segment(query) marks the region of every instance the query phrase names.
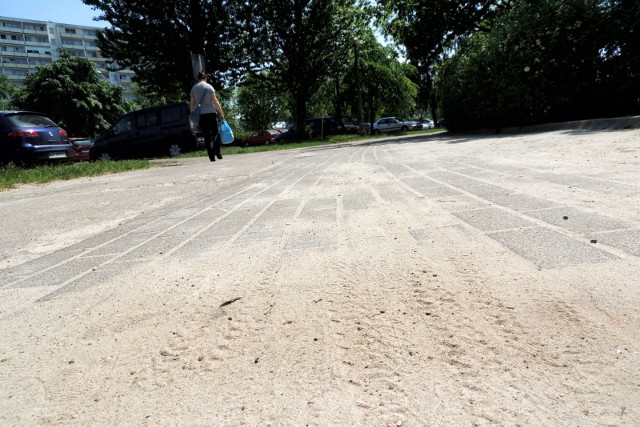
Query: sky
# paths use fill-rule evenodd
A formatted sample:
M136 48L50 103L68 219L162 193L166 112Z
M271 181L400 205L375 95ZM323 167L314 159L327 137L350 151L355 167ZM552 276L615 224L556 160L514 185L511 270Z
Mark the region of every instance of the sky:
M50 21L60 23L85 26L104 27L109 26L105 21L99 22L93 20L99 13L91 8L80 0L0 0L0 16L11 18L15 18L28 19L40 21Z

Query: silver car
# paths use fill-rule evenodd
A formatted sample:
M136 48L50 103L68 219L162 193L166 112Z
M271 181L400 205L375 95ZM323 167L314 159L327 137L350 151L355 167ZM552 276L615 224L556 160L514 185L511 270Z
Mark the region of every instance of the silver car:
M383 117L376 121L373 125L373 133L378 134L384 132L406 131L410 128L403 122L394 117Z

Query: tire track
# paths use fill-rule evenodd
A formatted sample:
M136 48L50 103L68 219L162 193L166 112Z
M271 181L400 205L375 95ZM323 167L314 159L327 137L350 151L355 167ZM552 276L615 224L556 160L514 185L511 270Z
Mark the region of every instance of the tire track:
M303 169L303 165L283 167L273 178L275 182L261 189L256 185L250 187L234 186L238 191L212 204L205 203L215 198L215 194L206 196L179 208L166 215L161 216L148 221L134 222L132 229L117 237L111 239L88 250L39 271L34 272L27 276L18 278L4 286L13 289L9 294L14 299L19 298L19 302L13 305L10 313L2 313L6 316L14 316L30 306L35 301L47 301L63 293L84 289L86 283L81 281L84 277L99 275L101 270L112 266L136 250L166 235L172 230L219 207L241 196L227 211L215 221L204 227L205 231L221 219L229 216L248 202L278 183L296 174ZM68 270L66 267L82 258L86 258L107 245L130 237L150 226L160 223L168 216L176 215L177 211L188 209L201 204L195 212L185 218L177 214L177 221L168 226L163 224L158 230L152 230L150 236L144 236L143 240L122 248L116 253L105 258L98 258L95 264L88 266L83 263L80 270ZM26 282L39 276L43 277L45 286L39 286L30 292L23 292L24 285L34 286ZM56 281L56 277L53 273L54 269L60 269L63 277L68 277L60 283ZM112 276L114 272L110 271L107 275Z
M202 362L207 361L209 370L203 375L209 375L233 361L249 361L248 351L254 355L254 365L268 361L259 362L261 358L267 358L280 352L266 343L262 346L252 346L249 350L237 347L238 342L261 342L261 336L268 335L282 325L273 321L280 309L278 301L287 299L281 293L290 291L278 288L278 275L284 251L292 232L286 229L276 244L276 250L260 264L252 267L263 272L249 291L240 274L228 279L233 282L230 289L236 289L237 294L246 295L242 300L226 308L219 308L199 311L190 315L188 321L183 322L167 344L166 358L157 358L156 363L149 369L157 376L165 376L171 374L175 358L190 360L192 365L187 366L187 371L201 372L202 363L193 362L198 359L193 352L193 348L202 348ZM325 171L317 172L332 159L314 160L315 165L306 164L304 173L300 174L277 194L274 194L269 203L225 243L226 248L232 246L238 238L261 219L278 200L285 200L292 195L297 198L296 188L300 188L306 194L287 222L295 225L303 208L313 193L313 186L309 189L305 180L311 176L316 184L321 180ZM251 396L239 391L237 398L241 401L250 402ZM208 294L213 290L204 290L193 297L199 299L198 294L209 299ZM212 346L206 342L218 344Z

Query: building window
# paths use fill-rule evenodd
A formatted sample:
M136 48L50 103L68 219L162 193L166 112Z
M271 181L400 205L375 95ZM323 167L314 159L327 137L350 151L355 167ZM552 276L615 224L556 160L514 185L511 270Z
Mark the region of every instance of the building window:
M76 29L73 29L65 28L65 34L76 34Z

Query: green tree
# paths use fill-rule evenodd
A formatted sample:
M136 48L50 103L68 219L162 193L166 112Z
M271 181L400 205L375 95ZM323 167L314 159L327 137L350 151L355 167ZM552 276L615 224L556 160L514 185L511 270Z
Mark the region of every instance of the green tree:
M260 78L260 76L248 75L242 84L238 87L238 93L237 106L240 113L240 123L245 130L253 130L267 128L271 127L273 123L284 120L289 116L288 110L286 109L287 99L285 91L275 85L273 81L268 78Z
M94 64L86 58L73 57L61 49L61 55L59 59L50 64L37 68L36 72L28 76L25 80L25 87L21 89L17 101L21 108L44 113L66 129L70 136L80 136L93 137L109 126L109 123L128 110L129 106L123 95L123 90L103 79Z
M6 75L0 73L0 110L6 110L12 108L13 104L13 99L18 89L15 85L11 83Z
M97 37L99 46L104 55L114 60L117 66L130 69L136 73L134 79L145 90L175 99L186 99L194 80L190 54L201 54L205 56L206 69L215 87L221 87L223 82L230 74L248 63L249 53L247 41L251 32L251 22L246 19L246 14L253 6L247 1L205 0L156 0L149 2L134 0L82 0L102 13L98 18L110 23L111 27L99 32Z
M535 2L523 1L514 2L513 7L497 18L488 34L476 34L460 44L456 54L445 63L438 85L441 92L443 110L449 127L460 128L519 126L548 122L563 121L637 113L639 109L640 88L626 77L638 71L638 62L633 60L633 49L621 42L625 38L612 28L611 18L621 3L607 4L597 0L582 0L571 2L556 0L540 0ZM626 84L627 94L621 94L617 88L622 83Z
M408 117L415 109L415 99L418 93L418 87L410 77L415 76L416 68L409 64L404 64L399 61L396 53L392 48L377 45L368 52L364 50L361 65L362 95L363 108L371 125L378 116L389 116Z
M601 23L603 32L607 35L601 53L603 63L600 75L608 95L605 101L607 110L616 115L640 114L640 44L637 39L640 32L640 2L636 0L610 0L601 2L603 18Z
M157 105L167 104L176 101L175 99L171 98L164 94L149 88L144 88L138 83L133 82L131 85L134 97L131 104L137 109L145 108ZM184 93L183 96L177 99L184 99Z
M483 24L503 6L508 5L509 1L499 0L379 0L379 16L386 34L392 35L405 49L406 58L418 69L418 80L420 84L419 101L423 108L430 107L433 119L437 121L436 94L433 85L437 67L446 51L454 47L458 40L483 28Z
M344 56L348 55L352 33L352 22L355 0L266 0L254 3L252 20L258 44L265 46L264 55L254 61L268 71L268 76L280 86L288 89L295 123L304 123L307 117L309 101L326 79L340 55ZM303 133L303 126L297 126L298 131Z

